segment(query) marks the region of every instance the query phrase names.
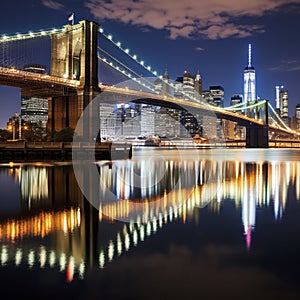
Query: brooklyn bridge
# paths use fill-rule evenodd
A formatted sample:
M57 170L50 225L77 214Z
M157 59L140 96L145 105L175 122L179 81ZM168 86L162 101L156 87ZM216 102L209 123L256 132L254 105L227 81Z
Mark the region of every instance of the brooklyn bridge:
M100 96L100 103L104 98L106 103L116 104L127 103L139 103L186 111L199 118L205 115L212 115L221 120L227 120L245 128L245 147L250 148L269 148L281 142L298 141L300 135L285 125L271 105L268 100L259 100L223 108L210 105L200 97L194 97L188 94L184 94L182 99L177 98L170 92L169 94L155 89L153 83L144 76L127 65L126 61L130 60L138 66L146 71L155 79L162 78L152 67L141 60L120 42L114 40L111 34L107 33L95 22L84 20L74 25L66 25L62 28L26 33L27 34L3 35L0 39L0 47L2 47L2 58L0 62L0 84L21 88L22 94L48 97L48 121L47 128L50 133L67 127L76 128L79 118L92 102ZM50 39L50 53L48 53L50 69L49 74L34 73L23 70L21 64L28 63L26 56L22 50L22 42L43 40ZM125 78L129 79L135 83L135 87L117 86L99 81L101 75L100 62L119 73ZM100 126L100 116L91 117L90 124L79 129L79 134L93 141L94 135L92 128ZM124 62L114 57L101 47L101 43L104 40L120 51L125 58ZM167 83L171 92L174 87L173 83ZM40 48L38 43L34 43L34 47ZM102 54L106 52L106 57ZM92 111L92 115L96 113Z

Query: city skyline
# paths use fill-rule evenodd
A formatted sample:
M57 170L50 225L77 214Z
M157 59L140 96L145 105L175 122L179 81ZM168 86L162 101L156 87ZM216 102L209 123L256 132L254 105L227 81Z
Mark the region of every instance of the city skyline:
M187 70L195 75L199 69L203 82L203 90L207 90L209 86L220 85L224 87L225 93L225 106L228 106L232 94L243 94L243 70L247 63L247 47L250 42L253 48L253 64L257 73L257 96L263 99L268 99L275 108L275 85L283 85L289 92L289 110L290 116L294 114L296 104L300 101L297 97L297 80L300 74L299 43L294 37L300 28L297 18L300 13L300 1L281 1L274 3L270 1L265 1L263 6L259 3L243 4L237 4L233 1L217 1L212 8L210 3L205 7L201 3L173 1L170 7L170 0L162 3L144 0L135 2L126 0L119 2L112 1L108 2L94 0L80 3L43 0L44 1L28 1L22 4L18 3L19 11L15 11L16 1L2 4L5 12L0 21L1 34L13 34L17 32L25 32L62 26L69 23L68 18L74 12L75 23L83 19L95 20L108 32L152 66L162 75L167 67L170 78L175 79ZM0 87L2 106L0 114L0 128L4 127L8 119L15 111L20 112L20 89ZM185 21L182 15L186 15Z

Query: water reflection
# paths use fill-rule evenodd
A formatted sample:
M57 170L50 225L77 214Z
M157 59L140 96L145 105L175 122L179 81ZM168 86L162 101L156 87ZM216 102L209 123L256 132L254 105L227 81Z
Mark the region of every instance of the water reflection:
M217 215L222 213L221 209L224 201L230 199L235 206L244 227L240 235L244 235L245 247L251 249L251 234L255 229L257 208L268 207L273 210L273 219L280 221L284 214L288 200L288 189L294 188L296 199L300 200L300 161L269 161L251 162L228 160L194 160L187 156L186 160L177 161L173 159L165 162L164 164L137 160L127 161L117 161L110 164L99 164L100 181L98 185L104 185L108 190L116 195L118 201L114 203L101 202L98 212L83 197L77 185L71 166L20 166L0 169L0 190L3 190L7 178L12 178L16 187L20 192L19 201L21 205L18 213L10 214L10 210L1 212L0 225L0 266L13 265L18 266L25 265L29 268L54 268L65 273L67 282L76 278L83 278L90 267L102 268L155 234L167 224L175 221L183 223L191 220L197 223L200 217L198 210L205 209ZM1 200L9 206L9 195ZM126 217L132 221L127 223L118 222Z

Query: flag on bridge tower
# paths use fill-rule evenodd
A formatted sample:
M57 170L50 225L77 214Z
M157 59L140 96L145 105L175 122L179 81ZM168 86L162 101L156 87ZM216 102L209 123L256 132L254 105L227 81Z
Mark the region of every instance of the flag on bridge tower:
M73 13L69 16L68 21L72 21L72 25L74 25L74 13Z

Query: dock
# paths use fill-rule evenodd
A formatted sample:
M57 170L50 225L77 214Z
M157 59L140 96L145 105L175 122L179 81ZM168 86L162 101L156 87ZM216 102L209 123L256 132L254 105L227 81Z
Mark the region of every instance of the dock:
M74 144L70 142L39 142L17 141L0 142L0 161L4 162L15 161L45 161L49 160L68 161L72 160L72 153L76 153L76 159L84 159L87 157L93 157L97 160L105 160L128 159L132 158L132 145L128 143L113 143L109 142L93 143L82 142Z

